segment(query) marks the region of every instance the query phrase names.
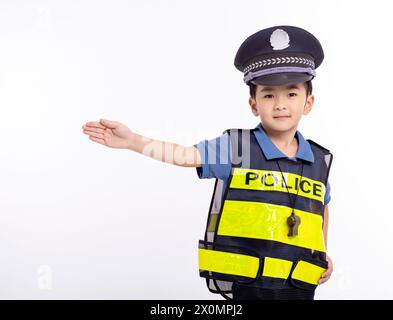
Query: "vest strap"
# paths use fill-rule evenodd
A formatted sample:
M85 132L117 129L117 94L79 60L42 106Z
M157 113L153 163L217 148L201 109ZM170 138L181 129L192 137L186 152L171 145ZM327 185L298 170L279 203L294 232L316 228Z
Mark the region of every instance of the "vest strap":
M327 262L318 260L313 262L300 260L294 262L288 260L270 257L263 257L261 260L259 257L227 251L216 250L212 248L213 243L205 242L199 241L204 245L198 249L199 267L202 276L206 276L206 271L215 273L214 278L219 278L219 274L223 274L225 280L228 280L228 276L235 276L232 281L239 280L238 276L253 279L262 279L265 277L282 279L291 281L292 284L303 289L315 289L320 278L327 268ZM264 265L260 276L259 273L260 265Z
M215 272L252 278L256 278L259 266L259 258L246 255L242 254L227 252L205 249L200 248L198 252L199 252L199 269L204 270Z
M300 260L297 264L293 271L292 275L292 279L293 279L305 282L311 284L317 284L322 275L325 271L326 269L308 262Z

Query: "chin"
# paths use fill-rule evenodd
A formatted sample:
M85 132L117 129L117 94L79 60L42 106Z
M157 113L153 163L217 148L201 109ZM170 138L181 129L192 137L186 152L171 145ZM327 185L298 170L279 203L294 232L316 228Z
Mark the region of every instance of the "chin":
M266 126L272 130L276 131L280 131L285 132L290 130L294 127L292 123L270 123Z

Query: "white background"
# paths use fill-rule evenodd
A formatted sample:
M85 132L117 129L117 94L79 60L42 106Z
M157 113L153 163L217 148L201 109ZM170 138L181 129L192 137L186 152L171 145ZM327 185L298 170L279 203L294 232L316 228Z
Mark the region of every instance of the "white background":
M322 42L326 57L313 82L316 100L313 111L302 119L298 131L329 149L335 154L330 177L331 192L328 252L334 262L335 269L331 280L317 289L316 299L393 299L392 216L392 132L392 23L390 1L197 1L10 1L0 0L0 134L1 138L0 207L0 299L223 299L210 293L198 272L197 243L203 236L214 180L199 180L194 169L171 166L130 151L108 148L90 141L80 127L86 122L105 118L122 122L135 131L148 137L188 145L220 135L224 129L234 127L252 128L258 124L248 105L248 88L242 81L242 74L233 67L234 54L244 39L258 30L275 25L295 25L309 30Z

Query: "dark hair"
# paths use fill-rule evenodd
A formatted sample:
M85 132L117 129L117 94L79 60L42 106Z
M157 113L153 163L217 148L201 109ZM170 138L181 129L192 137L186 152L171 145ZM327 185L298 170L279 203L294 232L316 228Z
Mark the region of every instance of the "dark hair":
M250 96L255 99L256 91L256 85L250 82L249 85ZM307 90L306 88L307 97L308 96L312 94L312 83L310 79L309 81L305 82Z

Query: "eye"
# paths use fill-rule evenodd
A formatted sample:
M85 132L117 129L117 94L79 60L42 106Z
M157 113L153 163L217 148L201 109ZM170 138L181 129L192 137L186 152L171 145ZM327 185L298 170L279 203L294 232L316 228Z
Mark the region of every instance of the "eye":
M269 99L274 96L270 94L266 95L263 97Z
M288 94L290 95L288 96L292 97L297 96L297 94L293 92L292 92Z

